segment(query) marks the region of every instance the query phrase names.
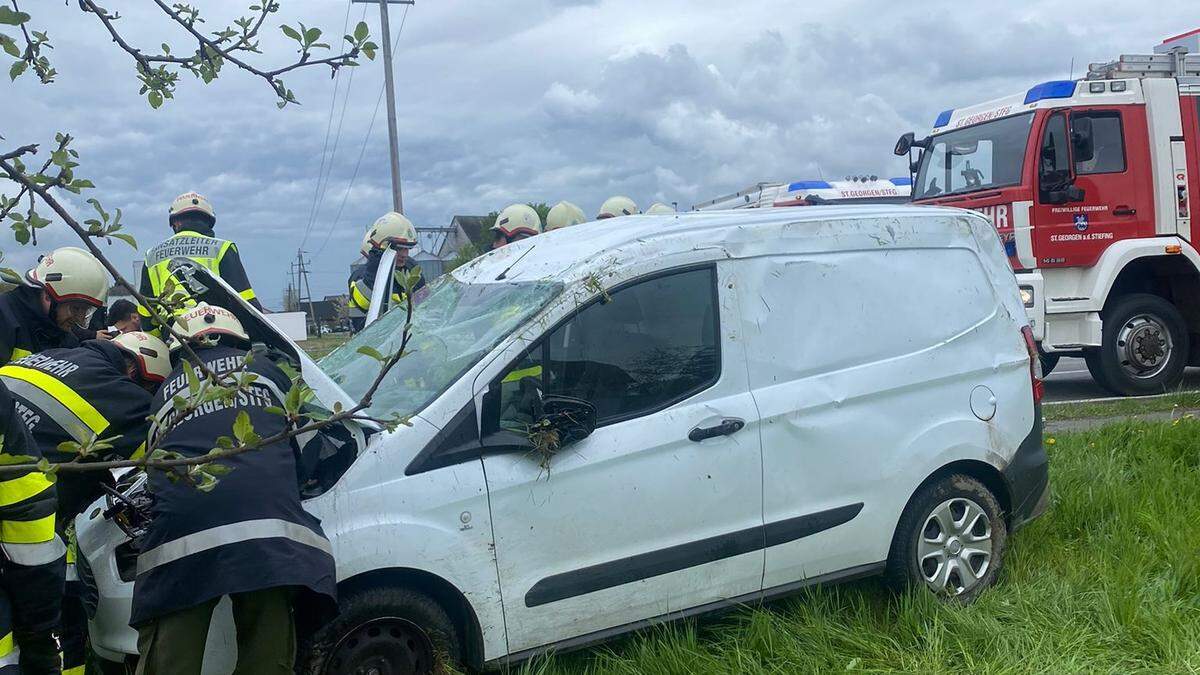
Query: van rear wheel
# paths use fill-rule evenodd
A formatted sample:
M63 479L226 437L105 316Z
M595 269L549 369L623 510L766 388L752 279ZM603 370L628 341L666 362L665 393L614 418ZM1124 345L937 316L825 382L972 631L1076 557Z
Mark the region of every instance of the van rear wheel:
M404 588L369 588L353 593L341 601L338 615L314 634L301 648L299 656L302 667L296 671L310 675L419 675L448 672L450 667L462 669L462 637L449 615L435 600L420 592Z
M1104 314L1101 348L1089 351L1086 360L1090 372L1100 386L1117 395L1146 395L1166 392L1181 380L1189 351L1189 337L1183 317L1172 304L1160 297L1147 294L1131 294L1118 299Z
M1000 570L1007 542L1007 527L1003 512L995 496L978 480L964 474L952 474L922 487L905 509L894 536L885 573L889 584L898 590L909 588L924 588L941 598L963 603L973 602L983 590L993 584Z

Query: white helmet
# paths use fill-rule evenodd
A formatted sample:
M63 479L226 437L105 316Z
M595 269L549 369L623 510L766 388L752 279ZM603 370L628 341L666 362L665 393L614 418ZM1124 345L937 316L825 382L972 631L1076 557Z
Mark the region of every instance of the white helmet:
M205 215L215 223L216 219L215 212L210 202L203 196L195 192L188 192L177 196L170 206L169 211L169 218L177 216L185 213L194 212L200 213Z
M574 204L566 201L561 201L550 209L547 215L545 231L549 231L578 224L588 221L581 208Z
M650 215L671 215L676 214L676 210L669 206L660 202L656 202L649 206L644 213Z
M76 247L63 247L43 256L36 267L26 272L26 278L29 283L43 289L56 302L80 301L96 307L103 306L107 297L108 287L108 277L106 269L91 253Z
M180 332L187 341L213 345L221 335L228 335L246 341L250 339L239 320L227 309L202 302L174 319Z
M404 248L411 248L417 245L417 234L416 229L409 219L399 213L392 211L377 219L368 232L366 241L371 247L381 249L396 246Z
M491 229L501 233L510 238L522 234L529 236L534 236L542 232L542 226L541 219L533 208L525 204L513 204L502 210L497 217Z
M633 215L639 213L638 207L634 201L627 197L618 195L609 198L603 203L597 216L597 220L628 215Z
M368 256L372 248L370 237L373 227L365 232L360 247L360 254L364 257Z
M133 357L138 364L141 375L143 379L154 382L163 382L172 371L169 352L165 343L157 337L144 332L136 331L118 335L111 340L113 344Z

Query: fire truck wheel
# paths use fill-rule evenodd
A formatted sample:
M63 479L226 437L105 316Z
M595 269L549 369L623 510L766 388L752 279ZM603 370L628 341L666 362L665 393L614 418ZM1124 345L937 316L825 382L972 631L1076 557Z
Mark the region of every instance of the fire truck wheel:
M1131 294L1118 299L1103 315L1102 346L1086 358L1090 372L1099 385L1119 395L1146 395L1166 392L1180 381L1189 351L1189 337L1183 317L1172 304L1157 296L1146 294Z

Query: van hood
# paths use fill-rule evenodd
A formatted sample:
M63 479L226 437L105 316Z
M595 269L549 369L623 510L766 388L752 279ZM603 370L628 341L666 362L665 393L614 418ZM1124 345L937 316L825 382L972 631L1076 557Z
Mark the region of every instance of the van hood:
M181 278L195 299L228 309L235 314L253 341L262 343L288 355L300 364L301 375L306 385L311 388L321 405L331 411L338 402L344 408L350 408L357 402L329 377L308 354L244 299L222 279L205 268L190 261L179 261L174 273L177 278Z

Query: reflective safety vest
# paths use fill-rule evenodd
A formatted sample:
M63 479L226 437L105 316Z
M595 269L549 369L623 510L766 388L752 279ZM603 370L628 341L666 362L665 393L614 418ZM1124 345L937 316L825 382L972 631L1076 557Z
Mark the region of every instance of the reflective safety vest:
M174 274L181 259L189 260L207 269L215 276L223 278L240 296L249 302L257 297L250 285L233 242L187 230L183 230L174 234L146 252L141 291L148 297L162 298L168 279L174 277L176 285L173 292L185 305L175 313L181 313L195 304L186 288L180 285L183 280ZM139 306L139 313L144 317L150 317L150 312ZM231 261L237 264L229 266Z
M0 475L0 551L4 555L0 567L3 583L0 587L0 675L16 674L20 656L13 639L13 613L22 615L26 628L45 633L44 637L50 641L59 624L60 605L58 601L62 594L65 574L64 545L55 532L56 489L53 480L34 469L22 473ZM0 433L3 437L0 458L9 463L16 462L19 456L37 461L42 456L16 411L13 398L0 382Z
M105 341L89 341L75 349L53 349L28 356L0 368L0 380L12 394L16 411L29 429L41 455L53 461L72 461L76 456L58 449L60 444L67 441L85 443L96 437L109 439L113 447L94 459L123 459L136 455L145 444L152 395L126 375L124 356L119 348ZM99 483L106 472L64 472L58 476L59 514L64 526L88 504L103 493Z
M129 625L141 626L173 612L195 606L224 595L285 586L299 588L297 613L332 608L336 593L335 562L318 520L302 507L299 491L295 439L288 439L220 460L229 470L207 494L181 481L172 481L164 471L151 471L146 486L155 499L152 520L140 544ZM189 388L185 360L166 380L151 404L161 427L167 430L154 446L189 457L206 455L222 436L231 436L235 420L244 412L258 437L269 438L284 431L288 420L267 410L279 406L292 383L284 373L266 358L255 358L246 368L258 378L231 400L209 401L180 419L171 401L176 394ZM217 374L242 367L246 351L222 346L197 348L197 355Z
M372 294L374 281L378 267L378 257L361 266L353 271L348 282L348 307L353 311L368 312ZM399 306L403 299L404 286L407 275L415 266L410 259L402 266L394 270L392 288L387 307L390 308ZM422 276L415 285L414 291L419 290L425 286L425 281Z
M27 286L22 286L0 296L0 365L46 349L77 346L79 342L71 332L64 331L51 321L42 309L39 289Z

